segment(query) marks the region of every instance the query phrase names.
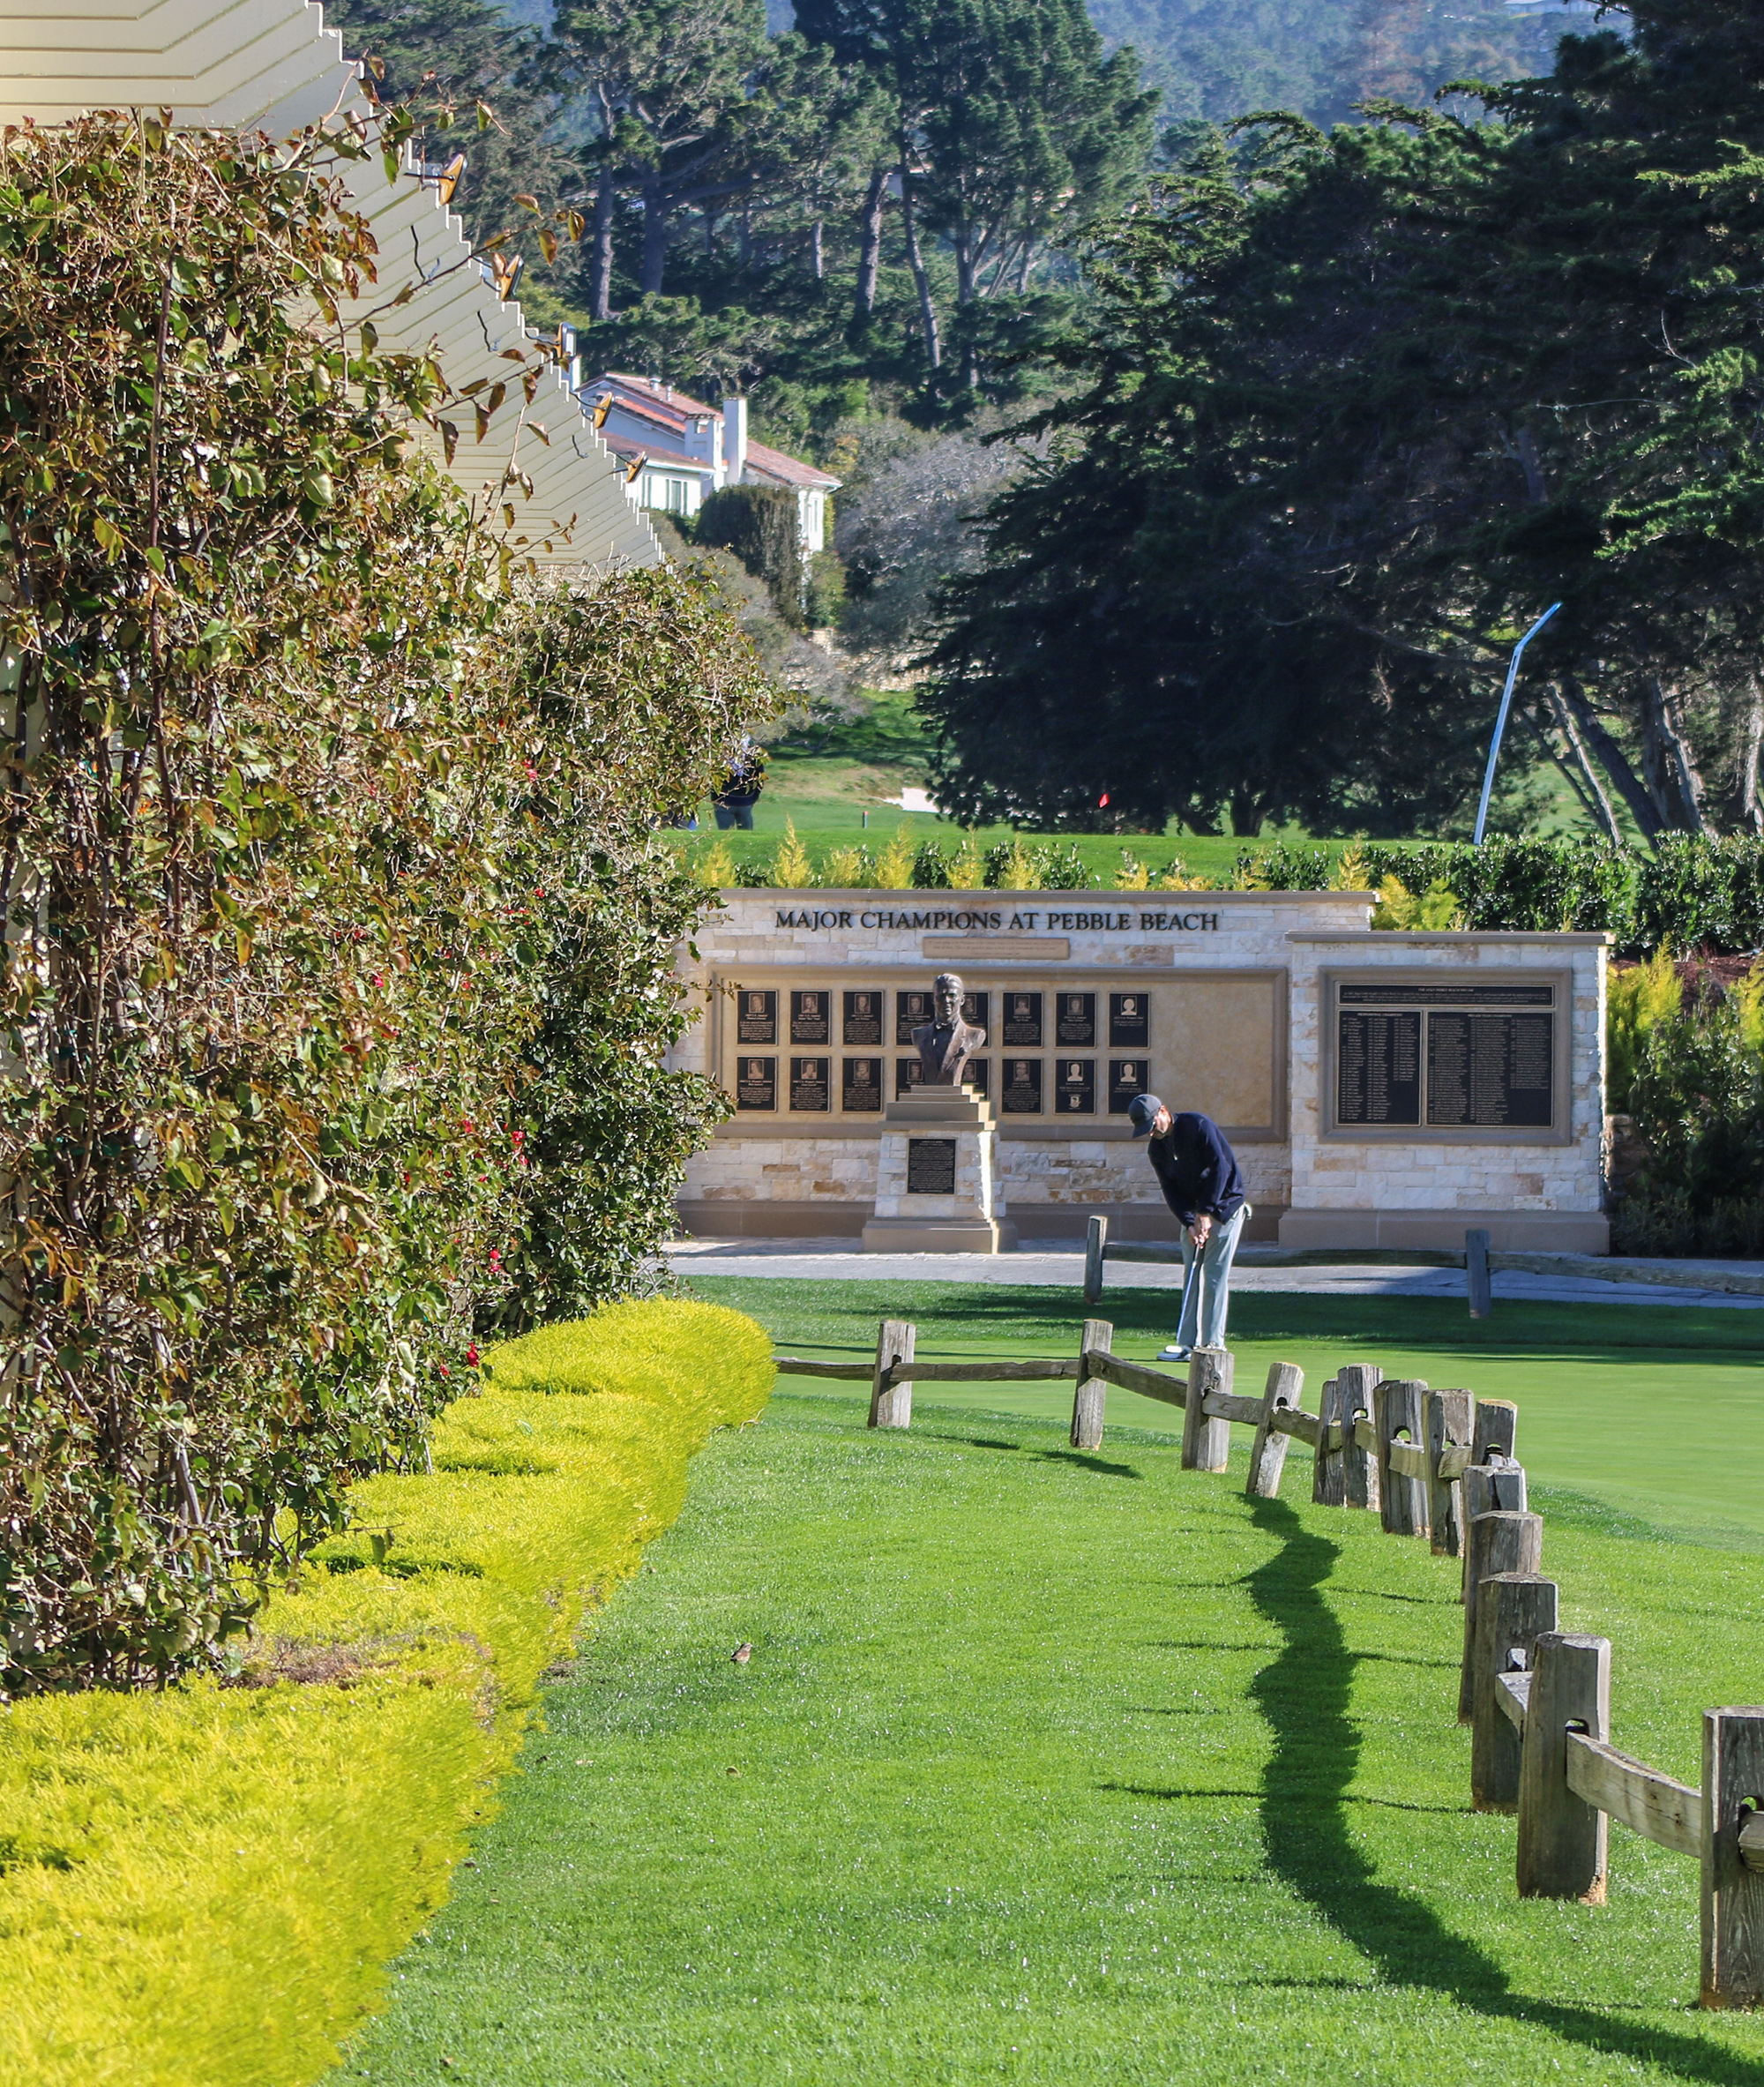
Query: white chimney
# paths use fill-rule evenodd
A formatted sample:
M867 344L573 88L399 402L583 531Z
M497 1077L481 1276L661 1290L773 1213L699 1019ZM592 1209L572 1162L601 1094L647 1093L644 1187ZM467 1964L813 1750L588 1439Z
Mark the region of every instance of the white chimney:
M748 445L747 421L747 401L744 396L727 396L722 403L725 429L725 456L727 460L729 482L734 484L743 482Z

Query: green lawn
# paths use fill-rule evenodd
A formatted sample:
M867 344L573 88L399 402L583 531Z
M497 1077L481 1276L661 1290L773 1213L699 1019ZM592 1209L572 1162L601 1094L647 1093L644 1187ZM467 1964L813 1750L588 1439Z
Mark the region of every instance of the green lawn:
M1170 1435L1116 1428L1098 1456L1075 1455L1046 1421L924 1405L911 1432L868 1433L855 1402L781 1391L759 1425L716 1437L697 1461L687 1510L549 1695L548 1719L453 1898L396 1970L393 2005L361 2038L339 2079L510 2087L867 2087L1190 2083L1690 2083L1764 2087L1764 2019L1695 2012L1697 1869L1615 1827L1609 1905L1520 1904L1512 1889L1514 1822L1467 1812L1468 1739L1454 1719L1460 1624L1454 1567L1355 1513L1311 1507L1304 1453L1289 1459L1286 1500L1252 1505L1242 1498L1243 1432L1230 1475L1183 1474ZM1551 1515L1544 1561L1564 1585L1564 1623L1613 1637L1616 1743L1692 1777L1702 1706L1757 1698L1764 1560L1710 1547L1616 1537L1571 1513Z
M1458 1300L1244 1292L1232 1300L1231 1333L1240 1391L1259 1391L1272 1360L1293 1360L1304 1367L1312 1410L1316 1387L1344 1360L1377 1361L1387 1372L1519 1403L1521 1456L1535 1479L1594 1496L1620 1513L1730 1542L1764 1544L1764 1315L1743 1310L1499 1303L1491 1320L1473 1323ZM1174 1330L1180 1298L1176 1291L1110 1287L1099 1306L1085 1308L1076 1291L1009 1286L697 1278L689 1290L751 1313L771 1331L780 1350L831 1360L873 1353L877 1323L885 1314L916 1321L919 1354L928 1358L1073 1353L1088 1309L1114 1322L1118 1353L1147 1361ZM939 1399L1051 1418L1071 1410L1069 1385L937 1387ZM1111 1387L1110 1413L1140 1425L1169 1425L1166 1410Z

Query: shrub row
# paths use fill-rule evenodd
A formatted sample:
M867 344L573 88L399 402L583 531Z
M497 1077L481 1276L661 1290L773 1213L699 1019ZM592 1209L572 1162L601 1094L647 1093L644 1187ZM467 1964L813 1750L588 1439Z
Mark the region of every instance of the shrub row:
M1359 852L1372 886L1392 873L1415 892L1441 881L1459 895L1468 926L1477 930L1609 931L1620 954L1637 954L1664 946L1681 952L1747 953L1764 947L1764 838L1665 835L1652 852L1594 842L1494 839L1477 849L1464 843L1361 843ZM1238 867L1267 889L1317 889L1334 881L1336 851L1317 844L1282 845L1241 852Z
M490 1810L492 1785L518 1750L543 1671L570 1649L580 1623L680 1510L688 1458L714 1429L752 1418L773 1382L769 1338L751 1319L708 1304L655 1301L606 1306L589 1321L555 1325L493 1351L479 1394L452 1403L434 1427L432 1475L378 1477L355 1488L355 1528L322 1547L298 1585L276 1595L259 1619L231 1686L206 1678L153 1695L97 1691L34 1698L11 1706L0 1732L0 1974L9 2001L0 2029L3 2087L281 2087L317 2077L384 1988L384 1966L443 1902L467 1829Z

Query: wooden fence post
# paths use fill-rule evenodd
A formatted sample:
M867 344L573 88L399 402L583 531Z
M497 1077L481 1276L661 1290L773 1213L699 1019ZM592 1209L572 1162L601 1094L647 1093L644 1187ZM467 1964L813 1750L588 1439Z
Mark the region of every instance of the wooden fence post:
M1490 1233L1487 1230L1475 1229L1466 1232L1466 1261L1469 1315L1474 1320L1484 1320L1491 1315L1491 1288L1489 1265Z
M1719 1708L1706 1711L1704 1719L1703 1821L1701 1898L1701 2003L1708 2008L1752 2008L1764 2001L1764 1875L1746 1866L1740 1844L1741 1829L1764 1808L1764 1708Z
M1511 1814L1517 1809L1521 1748L1519 1732L1498 1700L1495 1683L1500 1675L1531 1667L1536 1638L1558 1627L1558 1591L1555 1582L1533 1574L1505 1573L1488 1577L1481 1583L1476 1611L1472 1727L1471 1800L1474 1810Z
M1479 1465L1492 1463L1498 1457L1511 1459L1515 1453L1517 1405L1508 1401L1480 1400L1476 1402L1471 1462Z
M1083 1298L1086 1304L1094 1304L1101 1298L1103 1285L1104 1256L1109 1231L1109 1218L1102 1215L1091 1215L1088 1220L1085 1272Z
M1230 1350L1197 1348L1192 1353L1189 1365L1181 1456L1182 1469L1211 1471L1224 1470L1229 1460L1230 1421L1204 1415L1206 1395L1216 1392L1231 1394L1235 1359Z
M1247 1498L1276 1498L1290 1438L1289 1434L1272 1426L1272 1417L1277 1410L1295 1410L1302 1403L1303 1370L1290 1364L1276 1363L1269 1367L1261 1416L1252 1440L1246 1491Z
M1424 1446L1424 1403L1428 1387L1420 1380L1387 1380L1374 1388L1374 1424L1378 1444L1378 1476L1383 1528L1387 1534L1424 1536L1428 1533L1428 1488L1425 1481L1393 1471L1388 1460L1391 1445L1401 1433L1416 1448Z
M910 1427L913 1388L911 1380L891 1379L891 1372L913 1360L916 1330L912 1323L883 1320L878 1331L869 1422L870 1427Z
M1571 1791L1567 1779L1566 1732L1571 1727L1602 1743L1608 1739L1611 1646L1603 1638L1548 1631L1537 1637L1521 1748L1516 1874L1520 1896L1604 1903L1606 1887L1608 1815Z
M1536 1575L1540 1569L1543 1527L1541 1518L1529 1514L1491 1513L1476 1516L1468 1527L1464 1644L1458 1716L1460 1723L1469 1724L1473 1717L1476 1615L1482 1583L1495 1575L1511 1573Z
M1102 1376L1085 1374L1085 1358L1088 1353L1110 1351L1112 1341L1112 1324L1100 1320L1085 1320L1080 1354L1080 1374L1074 1398L1070 1439L1073 1447L1092 1451L1101 1447L1103 1436L1107 1380Z
M1357 1423L1363 1415L1370 1423L1373 1417L1374 1393L1383 1373L1377 1365L1348 1365L1340 1371L1341 1420L1346 1434L1343 1454L1343 1506L1373 1509L1380 1507L1379 1475L1376 1456L1359 1445L1355 1436Z
M1468 1605L1471 1602L1469 1530L1477 1518L1484 1515L1499 1512L1525 1513L1529 1508L1527 1484L1524 1470L1515 1465L1495 1467L1473 1464L1466 1469L1461 1485L1465 1559L1460 1599Z
M1467 1390L1429 1391L1425 1400L1425 1444L1431 1463L1437 1471L1438 1460L1448 1447L1469 1447L1472 1435L1472 1395ZM1428 1479L1429 1522L1434 1553L1454 1558L1463 1554L1462 1489L1458 1480L1441 1480L1436 1475Z
M1342 1388L1339 1378L1331 1378L1321 1385L1319 1395L1319 1435L1313 1460L1312 1504L1342 1506L1345 1499L1345 1468L1339 1432L1341 1424Z

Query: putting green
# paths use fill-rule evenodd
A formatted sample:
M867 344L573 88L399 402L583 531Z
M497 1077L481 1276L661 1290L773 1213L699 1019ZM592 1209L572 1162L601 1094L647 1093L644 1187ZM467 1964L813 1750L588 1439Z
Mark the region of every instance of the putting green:
M1585 1494L1624 1515L1707 1542L1764 1548L1764 1317L1749 1312L1663 1306L1500 1303L1491 1320L1473 1323L1455 1300L1245 1291L1232 1300L1231 1337L1240 1392L1258 1392L1275 1359L1302 1366L1313 1410L1316 1386L1346 1361L1376 1361L1387 1373L1515 1401L1520 1410L1519 1455L1537 1483ZM687 1290L748 1312L771 1332L780 1350L821 1359L855 1359L873 1351L876 1325L884 1315L914 1320L923 1359L974 1359L1073 1353L1088 1311L1113 1322L1117 1353L1149 1361L1172 1330L1178 1302L1171 1290L1110 1288L1099 1305L1086 1308L1074 1291L1016 1286L715 1277L691 1279ZM940 1404L1051 1418L1070 1410L1070 1386L942 1383L926 1392ZM1177 1418L1170 1409L1110 1387L1108 1412L1115 1424L1169 1430Z

